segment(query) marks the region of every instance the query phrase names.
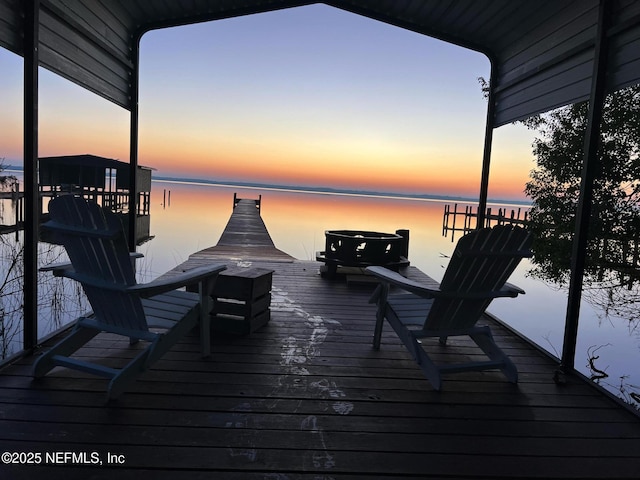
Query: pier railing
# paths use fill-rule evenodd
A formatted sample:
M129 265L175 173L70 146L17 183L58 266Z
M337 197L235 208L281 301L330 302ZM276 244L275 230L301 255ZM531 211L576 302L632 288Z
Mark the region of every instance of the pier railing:
M454 203L453 208L447 204L444 209L442 233L446 238L451 231L451 241L453 242L457 233L465 234L478 228L478 207L471 205L459 206ZM486 211L484 225L481 227L491 227L495 225L513 224L524 226L528 220L528 209L519 208L510 210L504 208L492 209L490 206Z
M235 209L237 205L242 199L240 199L237 195L237 193L234 193L233 202L233 208ZM259 199L254 199L255 205L258 210L259 213L261 209L261 193L258 198Z
M593 251L590 257L590 267L596 281L619 286L631 291L640 280L640 241L635 234L631 233L626 236L603 236L592 240ZM453 243L458 233L463 235L478 227L478 207L471 205L460 205L456 204L452 206L447 204L444 209L442 233L446 238L450 232ZM487 208L483 227L490 227L497 225L513 224L522 226L526 226L529 220L529 210L525 208L510 209L504 208L493 209ZM607 277L611 272L615 273L614 277Z

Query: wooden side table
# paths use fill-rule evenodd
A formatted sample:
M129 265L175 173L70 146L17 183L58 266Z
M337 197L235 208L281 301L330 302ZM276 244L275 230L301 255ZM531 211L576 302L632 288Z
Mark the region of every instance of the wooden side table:
M248 269L229 269L220 273L214 287L212 295L214 305L211 313L213 329L227 333L247 335L266 324L270 319L270 312L272 277L273 270L258 268L250 268Z

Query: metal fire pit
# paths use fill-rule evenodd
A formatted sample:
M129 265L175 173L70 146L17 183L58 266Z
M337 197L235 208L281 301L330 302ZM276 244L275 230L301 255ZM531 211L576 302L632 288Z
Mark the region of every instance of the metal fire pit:
M401 267L409 264L407 259L408 251L408 231L400 230L396 233L385 233L368 231L346 230L327 230L325 234L325 250L317 253L316 259L325 263L329 275L335 275L338 266L361 267L376 265L388 267L396 270Z

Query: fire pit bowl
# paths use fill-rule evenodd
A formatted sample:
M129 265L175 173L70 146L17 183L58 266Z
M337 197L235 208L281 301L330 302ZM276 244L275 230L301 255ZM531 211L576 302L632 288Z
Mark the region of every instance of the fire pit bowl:
M327 230L325 234L325 251L317 253L316 259L325 263L330 274L335 274L338 266L362 267L378 265L396 269L409 263L406 258L408 251L408 231L397 231L405 234L352 230Z

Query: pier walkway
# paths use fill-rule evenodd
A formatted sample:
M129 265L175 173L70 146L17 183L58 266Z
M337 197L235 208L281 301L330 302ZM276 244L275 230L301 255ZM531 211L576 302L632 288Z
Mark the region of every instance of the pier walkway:
M521 374L518 385L509 384L499 372L465 373L446 377L441 392L435 392L393 332L385 326L380 351L371 348L376 308L367 302L374 286L320 277L318 262L294 260L274 247L254 205L239 202L218 245L190 256L187 265L224 257L231 268L265 267L274 270L270 323L248 336L214 336L211 359L201 360L197 335L186 338L139 378L116 403L104 406L105 380L58 368L39 382L31 381L32 356L3 369L0 376L0 450L12 452L95 452L102 463L0 465L0 478L95 479L287 479L517 478L638 478L640 467L640 419L580 376L570 376L562 387L552 381L556 363L488 315L482 322L490 324L499 345L511 356ZM135 353L136 347L109 335L100 335L80 351L81 355L115 364ZM438 355L443 360L450 354L472 357L479 355L470 342L455 340ZM415 267L404 270L411 279L432 281Z
M214 259L222 259L227 261L236 262L246 260L252 260L278 262L293 262L294 258L276 248L260 215L261 200L237 199L234 195L234 208L226 226L220 238L215 246L197 252L189 257L189 261L181 267L189 267L200 262L204 262Z

